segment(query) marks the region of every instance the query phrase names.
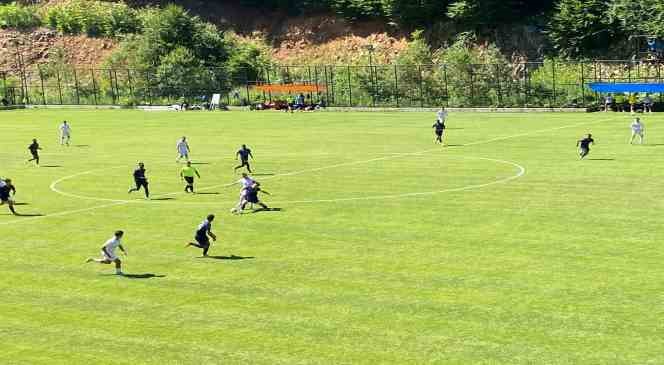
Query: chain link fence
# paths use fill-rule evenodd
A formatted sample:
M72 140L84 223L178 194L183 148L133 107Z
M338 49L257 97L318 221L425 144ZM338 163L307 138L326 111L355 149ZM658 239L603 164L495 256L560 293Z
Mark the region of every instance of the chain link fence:
M360 66L280 65L257 71L235 71L232 77L222 69L210 69L205 72L177 77L130 69L109 69L42 66L14 71L0 71L0 93L5 102L16 105L24 104L55 105L167 105L177 103L199 104L210 100L211 94L220 93L224 104L240 106L273 101L291 101L298 95L260 91L259 85L311 85L315 91L305 93L307 103L322 103L327 106L352 107L583 107L596 103L600 96L592 92L586 85L591 82L662 82L662 65L658 63L612 61L563 62L548 60L543 62L508 64L385 65Z

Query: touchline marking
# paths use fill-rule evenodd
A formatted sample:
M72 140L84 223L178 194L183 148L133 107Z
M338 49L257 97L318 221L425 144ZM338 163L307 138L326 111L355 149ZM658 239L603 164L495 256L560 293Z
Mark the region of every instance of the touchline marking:
M6 225L13 224L56 216L63 216L92 210L138 202L138 201L125 200L121 201L116 200L110 203L86 208L60 212L36 217L31 217L5 222L1 222L0 225ZM574 127L586 124L594 124L617 119L619 118L607 118L601 120L577 123L554 128L550 128L508 136L498 137L483 141L468 143L463 146L467 146L483 144L503 140L520 137L533 134ZM440 149L440 147L413 153L406 153L387 157L334 165L311 170L311 172L323 170L327 168L338 167L389 159L421 154ZM275 175L265 179L281 176L297 175L302 173L309 172L309 170L302 170L297 172ZM198 190L207 190L222 187L227 187L235 184L218 184L213 186L201 188ZM57 183L55 182L51 184L51 190L59 194L63 194L63 192L54 189ZM88 173L92 173L97 170L92 170L84 172L78 174L81 175ZM58 179L58 183L64 181L67 177ZM65 193L72 197L77 197L75 194ZM179 193L170 193L167 195L174 195ZM96 198L92 200L98 200L102 198ZM518 177L523 176L522 172ZM89 196L84 199L91 199ZM520 169L524 167L519 165ZM511 178L517 178L516 176ZM490 183L495 184L496 182Z

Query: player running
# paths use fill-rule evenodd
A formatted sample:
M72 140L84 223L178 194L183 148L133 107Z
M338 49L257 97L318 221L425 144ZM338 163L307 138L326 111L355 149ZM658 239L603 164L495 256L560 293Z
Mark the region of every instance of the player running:
M198 227L195 233L195 238L196 243L190 241L185 247L195 246L193 247L203 248L203 256L207 258L207 254L210 247L210 242L208 236L214 241L216 241L217 237L211 230L211 224L215 217L212 213L206 217L206 218Z
M179 161L183 158L187 159L185 160L190 162L189 157L190 148L187 141L186 140L186 136L183 136L177 143L176 147L178 152L178 157L175 162L181 162Z
M185 180L187 184L184 191L186 192L190 192L195 194L194 189L194 179L196 175L199 179L201 177L197 169L193 167L190 161L188 161L185 167L182 168L180 174L181 179Z
M578 141L577 142L577 146L579 150L580 159L583 159L589 154L590 150L590 144L594 144L594 139L593 139L591 134L587 134L587 137Z
M442 123L444 124L448 115L448 113L443 106L436 114L437 114L437 120Z
M121 240L125 232L119 230L114 233L114 236L107 241L101 248L101 258L97 259L91 258L86 259L86 263L92 262L96 262L102 264L108 264L115 263L116 275L123 275L121 267L122 263L115 253L115 249L118 248L122 251L125 256L127 256L127 252L125 248L121 245Z
M435 134L436 136L435 143L444 144L443 139L443 137L444 131L446 127L444 123L444 120L438 119L431 128L435 128Z
M14 202L10 195L15 195L16 190L12 183L11 179L7 178L3 179L0 179L0 205L7 204L10 210L13 215L18 215L14 208Z
M41 150L41 148L38 143L37 139L33 139L31 144L28 146L28 150L29 150L32 156L32 158L26 161L28 162L35 161L36 165L39 166L39 159L40 161L39 152L37 151Z
M134 171L133 175L135 183L135 188L130 188L127 193L131 193L135 191L139 191L142 186L145 194L145 199L149 199L149 194L148 181L146 175L146 170L143 163L139 161L138 166Z
M236 159L237 161L239 155L241 161L241 165L235 167L234 170L235 172L238 169L246 166L248 173L252 173L249 162L249 158L254 158L251 152L251 149L247 148L246 145L242 144L241 149L237 151L236 155Z
M71 128L67 121L63 121L63 122L59 129L60 129L60 141L61 145L64 145L69 146L70 144L71 132Z
M632 131L630 140L630 144L633 144L635 137L638 136L639 138L639 144L643 144L644 140L644 133L645 127L642 122L641 124L640 118L636 117L631 126L631 131Z

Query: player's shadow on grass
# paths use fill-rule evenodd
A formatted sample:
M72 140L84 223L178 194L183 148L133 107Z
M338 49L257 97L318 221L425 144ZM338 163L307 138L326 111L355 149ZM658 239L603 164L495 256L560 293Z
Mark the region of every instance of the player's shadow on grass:
M587 158L587 160L604 161L613 161L616 159L612 158Z
M143 274L126 274L122 275L126 278L131 279L142 279L161 278L166 277L166 275L155 274L151 273L145 273Z
M28 203L23 202L21 203L14 203L15 206L25 206L30 204Z
M257 208L259 209L255 209L250 212L252 214L264 212L281 212L284 210L281 208L266 208L268 209L261 208Z
M664 144L644 144L640 146L648 146L646 147L650 146L651 147L664 146Z
M173 197L159 197L155 198L150 198L150 200L157 201L164 201L175 200L175 198Z
M91 146L86 144L82 144L80 145L73 145L73 147L82 148L88 148Z
M461 147L465 145L462 144L448 144L444 145L444 147Z
M192 165L208 165L211 163L207 162L191 162Z
M254 173L250 175L257 176L273 176L276 174L274 173Z
M218 195L221 193L217 192L196 192L196 195Z
M63 166L59 165L40 165L40 167L45 168L60 168Z
M167 276L158 274L150 273L134 274L126 273L121 275L113 274L99 274L102 276L115 276L122 277L130 279L141 279L162 278Z
M232 254L229 256L206 256L200 257L198 258L204 259L225 260L238 260L255 259L255 257L251 256L237 256Z
M14 216L19 217L39 217L44 216L44 214L36 213L19 213Z

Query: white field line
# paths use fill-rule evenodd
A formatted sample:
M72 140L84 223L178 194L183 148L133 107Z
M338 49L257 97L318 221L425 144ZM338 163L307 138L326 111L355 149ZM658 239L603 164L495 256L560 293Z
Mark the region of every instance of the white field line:
M51 190L57 193L72 197L91 200L111 201L111 203L80 209L59 212L37 217L28 217L24 219L14 220L7 222L0 222L0 225L6 225L47 218L48 217L69 215L91 210L132 203L141 202L138 200L116 200L78 196L75 194L60 192L56 187L58 183L73 177L74 175L58 179L51 184ZM262 180L283 176L290 176L333 168L372 162L422 154L436 150L441 150L440 145L438 147L417 152L400 154L384 157L346 163L331 165L313 169L296 171L295 172L273 175ZM545 129L513 135L493 138L492 139L464 144L464 146L478 145L503 140L521 137L534 134L575 127L586 124L594 124L616 119L618 118L608 118L595 121L583 122L552 128ZM201 188L198 190L208 190L220 187L227 187L235 185L233 184L219 184ZM95 172L99 169L74 174L78 176ZM160 195L165 196L180 194L182 192L176 192ZM523 173L520 174L511 178L521 177ZM519 164L519 168L523 168Z

